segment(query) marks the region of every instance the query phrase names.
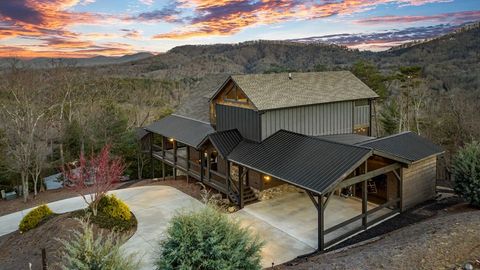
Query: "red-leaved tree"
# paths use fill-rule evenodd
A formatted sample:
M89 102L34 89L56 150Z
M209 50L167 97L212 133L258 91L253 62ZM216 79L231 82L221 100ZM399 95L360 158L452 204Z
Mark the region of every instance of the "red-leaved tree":
M110 152L111 146L106 144L98 155L92 155L88 161L82 153L80 156L78 167L67 166L67 168L62 168L65 181L69 181L68 187L76 191L85 201L91 210L94 216L97 216L97 211L100 200L113 186L113 184L119 181L125 169L125 164L121 158L112 158Z

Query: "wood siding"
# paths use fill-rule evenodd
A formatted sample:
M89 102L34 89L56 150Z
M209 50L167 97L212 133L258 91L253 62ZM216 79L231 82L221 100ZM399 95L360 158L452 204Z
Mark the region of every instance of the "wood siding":
M262 132L262 140L266 138L281 129L295 132L307 135L316 136L323 135L353 133L353 101L347 101L345 102L340 102L297 107L273 110L264 112L261 116Z
M436 158L435 156L417 162L411 165L407 168L402 169L403 186L402 195L403 204L402 211L412 207L427 200L434 198L436 194Z
M260 131L260 114L256 111L249 109L217 104L216 107L216 127L217 131L222 131L226 130L237 129L241 133L242 137L258 142L260 142L261 138Z

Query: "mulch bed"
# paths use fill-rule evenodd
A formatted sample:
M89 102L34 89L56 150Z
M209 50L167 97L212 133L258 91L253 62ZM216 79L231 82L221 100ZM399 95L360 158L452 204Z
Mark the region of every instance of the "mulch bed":
M42 257L41 252L44 247L46 249L47 259L49 270L61 269L58 264L62 250L62 243L57 239L69 240L74 232L72 231L81 229L80 222L74 217L79 215L71 212L66 214L56 215L45 221L36 228L24 233L17 231L11 233L0 237L0 269L6 270L29 269L29 263L33 264L31 270L42 270ZM128 240L136 231L136 227L127 231L121 232L121 236ZM97 234L101 233L105 235L109 233L109 230L103 229L94 224L94 233Z

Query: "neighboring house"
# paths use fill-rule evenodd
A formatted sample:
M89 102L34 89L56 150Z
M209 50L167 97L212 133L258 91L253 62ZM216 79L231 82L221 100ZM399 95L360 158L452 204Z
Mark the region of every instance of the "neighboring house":
M322 250L348 237L396 214L435 196L436 170L436 158L444 150L410 131L382 138L371 137L372 102L379 96L348 71L301 73L238 75L230 76L213 94L198 90L198 97L190 96L189 108L181 107L178 114L173 114L153 123L145 128L152 161L159 160L162 167L171 166L175 176L183 174L193 178L221 192L240 207L256 200L254 190L260 191L286 183L304 190L317 210L318 217L316 227L318 238L318 249ZM350 218L332 224L331 218L325 215L326 209L334 196L335 203L350 202L344 206L356 205L362 212ZM192 102L196 97L199 103Z

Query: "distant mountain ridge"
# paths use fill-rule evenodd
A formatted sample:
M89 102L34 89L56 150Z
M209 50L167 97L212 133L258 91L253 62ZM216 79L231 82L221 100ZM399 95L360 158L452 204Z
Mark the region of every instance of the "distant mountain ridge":
M9 67L12 63L12 61L16 61L18 65L27 67L36 68L46 68L58 65L62 65L84 67L102 65L119 64L143 59L154 56L154 54L145 52L138 53L116 57L101 56L97 56L89 58L47 58L43 57L28 59L0 58L0 69Z

